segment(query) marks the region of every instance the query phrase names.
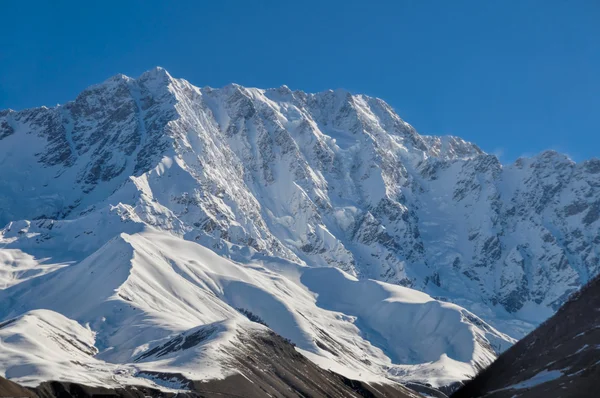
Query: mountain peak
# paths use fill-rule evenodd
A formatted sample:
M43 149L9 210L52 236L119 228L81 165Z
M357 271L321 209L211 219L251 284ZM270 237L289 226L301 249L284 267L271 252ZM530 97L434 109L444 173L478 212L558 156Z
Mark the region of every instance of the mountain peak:
M156 67L145 72L136 79L137 82L140 82L150 89L156 89L162 87L170 86L175 80L167 71L167 70L159 66Z
M140 77L140 79L173 79L172 77L166 69L162 67L158 66L155 67L143 73Z
M89 91L100 88L100 89L104 89L108 88L109 89L116 88L122 85L126 84L133 79L123 74L119 73L112 76L102 82L103 83L93 85L83 90L83 93L89 92Z
M159 66L158 66L144 72L136 80L130 77L121 73L115 75L110 77L104 81L100 84L89 86L85 91L92 89L99 86L109 86L118 85L129 82L133 80L142 81L146 82L149 81L153 81L167 83L174 79L168 72L167 70Z

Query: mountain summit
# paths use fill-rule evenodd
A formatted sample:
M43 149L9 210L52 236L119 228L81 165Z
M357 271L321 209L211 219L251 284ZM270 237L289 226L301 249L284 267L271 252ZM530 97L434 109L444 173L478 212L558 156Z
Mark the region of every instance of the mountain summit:
M224 376L232 359L217 348L243 345L239 336L269 326L317 364L355 379L412 381L443 387L472 375L507 347L553 313L569 295L600 271L600 159L577 163L551 150L507 165L461 138L422 136L381 100L340 90L311 94L282 87L264 90L231 84L220 89L198 88L158 67L134 79L119 74L82 92L74 101L52 108L0 111L0 163L6 172L0 182L1 292L0 318L12 334L23 332L22 342L67 341L69 354L47 352L48 369L22 352L24 346L2 344L17 353L0 362L7 377L33 384L51 378L99 383L116 375L120 383L139 384L139 377L174 387L156 375L192 373L185 380ZM60 357L98 369L90 378L67 363L55 366ZM203 337L195 346L183 343L198 333ZM18 367L26 357L32 368Z

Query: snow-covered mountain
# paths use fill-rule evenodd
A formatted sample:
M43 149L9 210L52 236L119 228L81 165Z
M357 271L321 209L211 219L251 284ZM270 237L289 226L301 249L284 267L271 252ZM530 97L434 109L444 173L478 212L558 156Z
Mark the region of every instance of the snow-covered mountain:
M139 382L140 375L189 372L193 380L224 376L232 360L224 352L240 344L239 337L262 327L258 320L295 343L299 351L321 366L359 380L416 381L441 386L464 379L492 361L499 352L554 312L570 293L600 271L600 159L577 163L553 151L506 166L461 138L421 136L382 100L339 90L310 94L283 87L266 90L230 85L220 89L198 88L158 67L135 79L120 75L83 91L73 102L52 108L0 111L0 226L0 284L0 321L11 322L3 334L1 370L9 377L32 385L50 377L95 384ZM175 338L199 333L211 341L160 357L145 354ZM48 356L29 357L27 347L48 346ZM150 378L148 383L168 383Z

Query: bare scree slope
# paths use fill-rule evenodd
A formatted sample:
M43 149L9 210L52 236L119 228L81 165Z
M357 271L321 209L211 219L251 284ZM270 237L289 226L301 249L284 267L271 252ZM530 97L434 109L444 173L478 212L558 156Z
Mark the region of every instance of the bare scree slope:
M339 90L312 94L281 88L264 90L231 85L220 89L198 88L158 67L135 79L120 75L83 91L75 101L52 108L0 111L0 229L0 375L31 387L49 379L108 386L135 385L174 390L185 389L191 381L215 380L248 370L238 362L247 336L268 333L267 326L296 345L298 351L323 368L364 382L419 382L441 387L469 377L551 314L600 269L600 159L576 163L553 151L506 166L474 145L455 137L421 136L381 100Z

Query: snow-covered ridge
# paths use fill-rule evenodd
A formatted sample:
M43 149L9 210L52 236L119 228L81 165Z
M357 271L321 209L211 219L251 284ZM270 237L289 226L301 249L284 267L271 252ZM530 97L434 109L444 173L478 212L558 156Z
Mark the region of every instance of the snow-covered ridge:
M417 306L434 319L479 325L471 343L448 350L445 344L433 353L410 352L411 342L397 347L393 322L368 324L369 337L368 362L382 364L372 357L409 368L372 372L389 377L440 378L439 374L423 365L442 352L458 372L443 381L456 380L487 361L511 339L487 325L484 321L517 338L554 312L568 295L600 271L600 159L577 163L551 150L508 166L459 137L421 136L382 100L339 90L310 94L283 87L267 90L231 85L218 89L198 88L158 67L133 80L120 74L84 91L73 101L59 107L0 112L0 165L8 171L0 181L0 281L6 289L0 294L12 303L4 316L16 316L39 306L15 299L21 288L82 270L116 266L120 262L104 263L111 255L95 257L105 244L128 258L142 258L157 248L135 247L147 227L180 240L194 241L242 265L265 261L262 269L311 288L296 267L336 267L357 280L334 279L351 290L381 292L377 280L420 290L440 300ZM183 311L182 319L147 323L146 342L231 317L235 297L215 297L201 296L226 309L210 317L196 318L169 301L169 312ZM282 332L317 362L324 356L305 327L315 310L300 316L293 309ZM104 286L98 297L113 303L113 288L130 298L163 273L147 275L138 286L126 288L137 267L120 265L115 271L121 277ZM107 308L91 299L76 312L67 299L55 291L48 303L66 303L55 311L99 330L96 316ZM331 300L312 303L324 311L338 312L345 322L367 322L370 313L358 312L360 305ZM138 348L116 344L105 355L112 361L125 361L120 355ZM63 283L78 285L83 293L99 273L92 277L84 273ZM381 311L397 312L400 304L382 304ZM113 344L99 339L96 344L103 353ZM148 288L143 303L154 303L153 289ZM356 358L336 360L356 366ZM467 311L439 301L461 304ZM127 317L139 315L121 307ZM275 263L284 268L268 271Z
M136 384L141 374L181 374L190 380L214 379L237 373L230 363L230 353L237 352L238 336L269 327L295 343L298 350L323 367L359 379L381 382L387 379L424 382L439 386L459 380L491 362L498 353L514 341L486 325L456 305L436 301L424 293L376 281L360 281L334 268L313 268L266 257L246 264L236 264L199 245L151 228L145 228L142 232L117 236L78 263L18 284L1 291L0 328L0 369L6 377L28 385L51 379L94 385Z

